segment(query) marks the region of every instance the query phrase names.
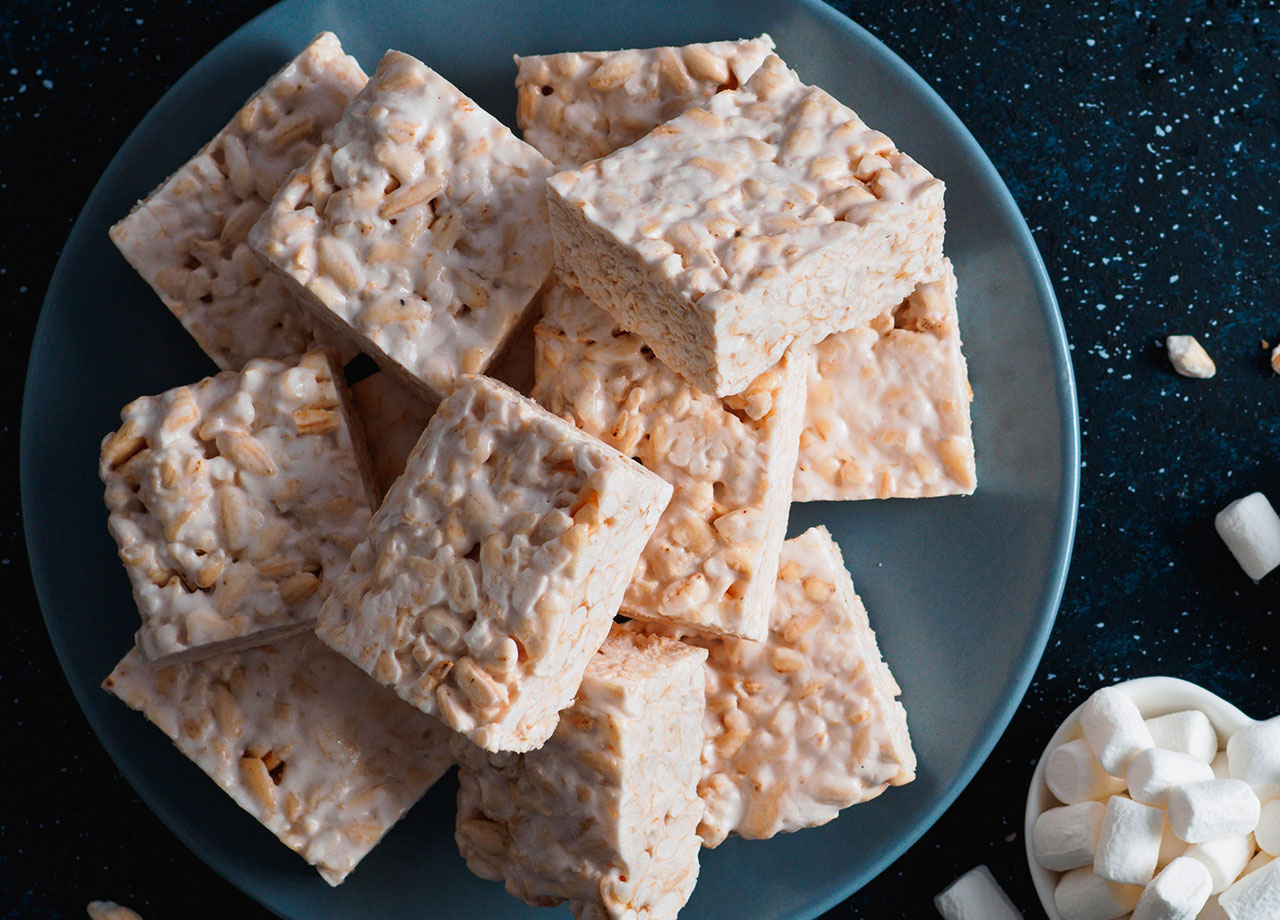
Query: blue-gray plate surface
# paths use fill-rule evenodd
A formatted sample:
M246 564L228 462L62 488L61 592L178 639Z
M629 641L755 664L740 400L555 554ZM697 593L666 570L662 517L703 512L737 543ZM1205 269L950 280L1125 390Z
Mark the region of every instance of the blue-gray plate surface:
M22 488L31 563L48 629L72 688L106 748L141 796L183 842L225 877L279 914L292 918L523 917L543 915L468 874L452 840L452 777L431 791L340 889L333 889L243 813L139 716L99 689L99 683L130 645L137 618L107 527L95 462L101 436L118 425L118 410L131 399L198 379L215 369L108 242L107 227L207 140L253 90L319 30L334 30L370 73L386 47L419 56L508 123L514 123L513 54L682 43L769 33L803 79L828 89L947 182L947 249L960 281L960 317L973 383L980 491L972 498L802 505L792 510L791 533L822 522L835 533L902 690L920 765L918 780L853 809L827 826L759 843L736 839L703 854L701 877L685 916L736 919L813 917L870 880L926 831L976 772L1007 724L1038 662L1054 618L1069 558L1077 494L1078 425L1069 359L1053 294L1031 237L1004 185L970 135L934 92L874 38L817 0L650 0L628 3L410 0L287 0L249 23L210 53L164 96L109 165L70 235L49 289L34 344L23 415Z

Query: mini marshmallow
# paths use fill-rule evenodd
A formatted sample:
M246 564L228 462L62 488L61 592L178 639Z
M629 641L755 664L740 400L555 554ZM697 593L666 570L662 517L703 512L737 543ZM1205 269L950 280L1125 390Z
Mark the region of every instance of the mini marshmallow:
M1215 528L1245 573L1256 582L1280 565L1280 520L1267 498L1261 492L1255 492L1231 503L1215 516Z
M1212 761L1218 752L1219 740L1211 722L1205 714L1198 710L1185 710L1145 720L1157 748L1196 756L1207 763Z
M1109 881L1124 884L1144 885L1151 881L1157 866L1165 817L1163 811L1120 796L1114 796L1108 801L1096 848L1093 869L1097 875Z
M1254 723L1235 732L1228 741L1226 748L1231 776L1249 784L1262 802L1280 798L1280 717L1264 722Z
M1131 762L1126 775L1129 794L1135 801L1160 807L1166 807L1170 790L1176 786L1215 779L1210 763L1193 755L1157 748L1149 748L1135 756Z
M1272 861L1260 869L1244 877L1222 893L1219 899L1221 906L1230 920L1276 920L1280 915L1280 861Z
M1240 877L1245 876L1259 869L1273 861L1276 857L1270 855L1260 850L1253 857L1245 867Z
M1176 372L1183 376L1197 378L1212 378L1216 372L1216 367L1212 359L1194 336L1188 335L1171 335L1166 338L1166 348L1169 359Z
M1145 889L1134 909L1131 920L1194 920L1211 896L1211 879L1207 867L1195 860L1184 857L1173 860Z
M1256 841L1260 850L1273 857L1280 856L1280 799L1275 799L1262 806L1258 823L1254 832Z
M1061 745L1053 750L1046 759L1045 780L1050 790L1058 800L1068 804L1074 804L1088 800L1104 800L1125 790L1124 781L1108 774L1102 768L1085 739L1081 738Z
M1063 920L1115 920L1133 909L1142 894L1142 886L1117 884L1097 876L1091 867L1083 867L1068 872L1062 875L1055 889L1054 898L1055 905Z
M1186 843L1178 838L1169 825L1166 815L1162 831L1162 836L1157 868L1162 869L1176 858L1183 855L1188 847Z
M1224 749L1216 754L1211 764L1215 777L1221 779L1231 777L1227 752Z
M1064 871L1093 864L1106 807L1100 801L1087 801L1076 804L1049 809L1038 817L1033 828L1032 844L1034 856L1043 867L1052 871Z
M1104 770L1112 776L1123 778L1131 759L1141 751L1154 746L1152 737L1135 703L1122 691L1112 688L1105 688L1095 692L1081 708L1080 721L1086 740Z
M1180 839L1193 844L1250 834L1256 827L1260 816L1260 805L1258 797L1248 783L1238 779L1212 779L1178 786L1170 791L1168 797L1168 817L1170 825Z
M962 875L934 898L936 910L947 920L1024 920L985 865L980 865Z
M1244 835L1193 845L1186 850L1185 856L1200 861L1209 871L1212 882L1211 893L1216 895L1226 890L1241 874L1253 855L1255 847L1252 835Z

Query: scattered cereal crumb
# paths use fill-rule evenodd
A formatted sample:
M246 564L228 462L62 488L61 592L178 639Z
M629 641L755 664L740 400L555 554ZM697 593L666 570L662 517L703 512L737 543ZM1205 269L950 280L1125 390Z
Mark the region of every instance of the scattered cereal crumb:
M95 901L88 902L86 909L88 916L93 920L142 920L141 916L129 908L111 901Z
M1176 372L1183 376L1198 378L1209 378L1215 376L1216 370L1215 363L1193 335L1173 335L1166 338L1166 345L1168 356Z

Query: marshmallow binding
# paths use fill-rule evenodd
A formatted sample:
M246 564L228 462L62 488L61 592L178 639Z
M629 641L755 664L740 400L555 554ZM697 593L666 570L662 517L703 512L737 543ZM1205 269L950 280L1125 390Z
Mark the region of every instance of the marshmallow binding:
M1103 768L1110 775L1123 778L1130 762L1141 751L1154 746L1152 736L1135 703L1122 691L1112 688L1105 688L1094 693L1084 704L1080 713L1080 721L1086 740Z
M1266 802L1280 797L1280 717L1264 722L1255 723L1239 730L1229 739L1226 747L1230 776L1248 783L1253 789L1260 801Z
M1215 778L1209 763L1193 755L1155 748L1150 748L1134 757L1126 774L1129 793L1134 800L1149 805L1165 808L1170 790L1184 784L1211 780Z
M1144 885L1152 879L1157 866L1164 824L1164 812L1121 796L1113 796L1107 803L1092 868L1098 876L1116 883Z
M1254 842L1251 835L1244 835L1193 845L1186 850L1185 855L1202 863L1209 871L1212 882L1211 893L1216 895L1226 890L1243 872L1254 852Z
M985 865L979 865L958 878L934 899L935 907L945 920L1024 920Z
M1049 809L1039 816L1034 825L1032 841L1035 858L1043 867L1052 871L1064 871L1093 864L1106 807L1100 802L1087 801L1076 804Z
M1133 911L1132 920L1194 920L1209 899L1211 892L1211 881L1209 872L1202 864L1192 859L1183 857L1175 860L1158 875L1145 889Z
M1046 784L1057 799L1067 804L1074 804L1088 800L1104 800L1125 790L1124 780L1111 776L1101 767L1085 739L1081 738L1061 745L1053 750L1046 759L1045 778Z
M1261 492L1255 492L1230 504L1215 516L1215 528L1241 567L1252 580L1258 581L1280 565L1280 520L1267 498Z
M1142 887L1137 885L1119 884L1111 882L1096 875L1091 867L1083 867L1066 873L1059 880L1054 897L1055 905L1063 920L1114 920L1132 910L1136 905L1142 893Z
M1185 710L1145 720L1156 748L1195 756L1208 763L1214 759L1219 749L1219 742L1216 732L1207 716L1199 710Z
M1168 794L1168 816L1170 825L1181 840L1194 844L1249 834L1256 828L1260 815L1259 798L1245 781L1236 779L1212 779L1207 781L1189 783L1175 788Z

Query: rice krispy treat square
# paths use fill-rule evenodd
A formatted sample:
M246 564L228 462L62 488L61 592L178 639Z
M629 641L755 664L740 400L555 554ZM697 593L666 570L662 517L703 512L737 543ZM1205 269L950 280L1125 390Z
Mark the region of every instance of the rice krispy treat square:
M372 505L362 433L349 417L340 370L331 351L319 349L290 359L251 359L240 372L227 372L128 404L121 412L122 426L103 440L99 468L109 512L108 525L129 576L142 621L136 643L150 661L173 662L264 643L311 627L333 582L368 529Z
M365 74L332 33L324 32L250 98L229 123L203 148L109 231L112 241L209 356L224 370L239 370L251 357L290 357L325 342L338 348L345 362L357 349L314 320L298 303L283 282L265 271L247 247L248 233L291 171L307 162L366 81Z
M567 900L576 918L672 920L687 900L698 877L699 839L695 831L704 806L696 794L702 734L705 651L667 639L628 634L616 628L587 668L573 705L565 711L554 734L541 749L523 754L488 754L458 737L452 746L460 767L456 839L469 868L482 878L504 881L509 893L529 904L551 906Z
M656 475L491 378L465 376L438 409L373 520L368 538L357 548L324 607L316 632L321 638L406 699L487 750L529 750L542 744L555 728L559 711L571 702L588 661L606 637L640 553L670 498L671 487Z
M339 885L386 832L452 766L448 731L440 722L411 708L307 632L267 646L234 652L197 662L163 665L146 662L135 648L123 658L102 686L155 724L234 801L316 869L330 885Z
M943 184L823 90L804 85L776 55L770 55L740 90L722 92L659 127L634 144L548 181L548 201L558 274L616 317L622 327L641 336L663 361L705 392L720 396L741 392L793 345L802 351L830 334L860 325L901 300L940 269L943 231Z
M403 471L408 458L438 405L422 399L420 393L405 386L395 377L380 370L350 387L354 409L362 423L372 465L373 480L379 502Z
M785 535L803 411L808 357L790 354L738 396L719 399L700 391L660 362L638 336L623 332L614 319L579 292L557 284L546 296L544 318L537 328L538 347L535 397L547 408L638 461L674 486L673 498L642 555L620 611L627 616L682 624L715 633L761 639L766 636L780 549Z
M359 343L384 368L434 400L445 397L460 374L483 372L520 324L553 261L544 203L544 181L553 170L545 158L435 72L409 55L391 50L334 129L332 139L288 179L250 235L250 244L316 315Z
M793 501L843 500L971 494L977 486L970 409L972 399L956 311L956 278L948 259L942 279L919 286L903 303L873 319L868 325L830 336L814 347L815 364L810 372L805 421L794 484Z
M517 121L525 140L543 153L559 170L570 169L635 142L658 125L709 99L714 93L737 88L749 78L775 46L771 36L764 34L754 39L691 44L683 46L596 52L576 52L516 57Z
M784 543L768 637L761 642L710 637L633 621L627 628L676 635L685 642L708 650L702 778L698 790L707 807L698 831L708 848L718 846L731 832L754 840L828 823L845 807L874 798L887 788L912 782L916 766L898 686L881 655L864 606L855 592L837 545L824 527L815 527Z

